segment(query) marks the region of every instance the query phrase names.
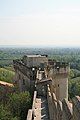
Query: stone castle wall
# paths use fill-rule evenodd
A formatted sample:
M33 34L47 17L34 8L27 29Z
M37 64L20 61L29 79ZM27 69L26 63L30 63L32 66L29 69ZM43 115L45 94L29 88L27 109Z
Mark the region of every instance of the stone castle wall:
M52 80L52 84L47 86L46 93L43 94L47 94L47 98L49 114L49 120L80 120L80 97L76 96L70 103L68 100L68 78L69 68L68 64L57 63L55 64L56 65L52 64L52 69L51 66L49 71L48 68L45 69L46 73L46 78L50 79ZM35 84L37 68L41 62L42 69L43 67L44 69L43 62L45 66L45 61L47 64L48 60L49 59L44 59L41 61L42 57L38 59L39 58L33 58L33 57L28 60L29 59L25 59L25 61L19 60L15 60L13 61L14 67L16 73L16 77L15 79L20 89L20 91L23 91L30 88L31 90L33 85L34 88ZM41 105L41 100L36 98L37 96L37 94L34 90L34 95L32 109L30 109L28 113L27 120L40 120L42 119L37 119L36 114L35 116L35 111L39 110L39 105ZM42 85L38 87L38 84L36 88L38 93L40 88L40 93L43 93L42 92L42 87L44 87L45 85L42 86ZM36 66L35 69L35 71L33 70L34 66ZM63 100L62 100L63 98L67 98ZM41 115L39 114L38 114L39 117ZM38 105L37 102L35 101L38 101ZM49 67L48 65L47 67ZM54 65L54 69L53 67ZM40 95L42 94L38 94ZM55 95L56 93L56 97ZM37 104L37 106L35 105ZM38 112L40 113L40 111ZM28 63L25 63L26 62ZM59 101L60 100L62 101Z
M80 120L80 97L78 96L77 95L74 99L73 97L72 103L65 99L61 102L62 101L57 101L56 97L54 93L51 93L49 86L48 87L47 97L49 112L50 120Z
M73 98L72 102L67 101L69 100L64 99L62 102L56 99L56 97L54 93L51 93L50 87L48 85L47 90L48 88L47 95L48 108L49 112L49 120L80 120L80 97L78 96L77 96L74 98ZM36 101L37 97L36 99L37 95L37 91L34 91L33 103L32 107L33 108L28 111L27 119L25 120L34 120L38 119L36 117L35 111L38 109L39 109L37 105L36 107ZM39 114L38 116L40 116ZM39 120L41 120L40 118Z
M27 90L31 89L30 88L30 79L20 71L17 69L15 73L14 84L18 85L20 93L21 92Z

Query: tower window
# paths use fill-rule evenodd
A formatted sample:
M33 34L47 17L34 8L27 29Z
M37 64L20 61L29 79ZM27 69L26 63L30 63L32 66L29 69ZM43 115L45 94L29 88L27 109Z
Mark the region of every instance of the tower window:
M59 88L59 83L58 86Z
M23 78L23 85L25 85L25 80Z

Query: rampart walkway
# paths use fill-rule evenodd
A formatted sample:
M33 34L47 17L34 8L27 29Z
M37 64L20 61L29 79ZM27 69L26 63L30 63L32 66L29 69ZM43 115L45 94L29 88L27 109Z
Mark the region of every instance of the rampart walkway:
M32 109L28 111L28 113L27 120L33 120L31 119L36 120L49 120L49 114L48 109L48 105L46 97L40 96L36 97L37 93L35 90L34 95L34 97Z
M39 115L40 114L41 114L40 119L40 120L49 120L48 108L47 99L44 97L40 96L37 98L37 102L35 106L36 106L38 110L35 111L36 116L37 115L36 118L36 119L33 120L38 120L40 118L37 118ZM37 113L37 112L38 112L39 113Z

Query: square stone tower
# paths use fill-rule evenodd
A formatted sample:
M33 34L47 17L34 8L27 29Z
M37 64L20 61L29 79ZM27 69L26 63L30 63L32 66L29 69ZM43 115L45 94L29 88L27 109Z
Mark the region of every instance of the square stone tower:
M68 99L68 78L69 70L70 68L68 63L62 62L57 62L50 60L49 59L49 63L48 72L47 70L48 74L47 75L49 79L52 79L52 83L51 88L52 92L54 92L57 98L57 99L62 101L64 98Z

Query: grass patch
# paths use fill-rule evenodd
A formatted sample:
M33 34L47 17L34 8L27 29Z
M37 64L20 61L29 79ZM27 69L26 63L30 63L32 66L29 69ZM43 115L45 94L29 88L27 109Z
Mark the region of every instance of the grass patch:
M0 81L4 81L7 82L12 83L13 78L15 74L15 72L9 70L4 68L0 68Z

